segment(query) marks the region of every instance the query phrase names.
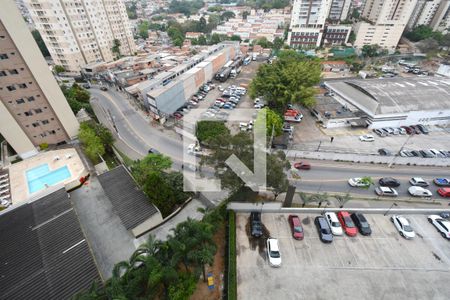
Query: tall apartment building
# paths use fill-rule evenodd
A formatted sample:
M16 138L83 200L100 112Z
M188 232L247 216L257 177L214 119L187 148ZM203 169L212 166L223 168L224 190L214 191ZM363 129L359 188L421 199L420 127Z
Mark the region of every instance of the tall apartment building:
M354 25L354 30L356 35L356 39L354 43L354 47L361 48L365 45L377 44L393 53L411 16L417 3L417 0L366 0L362 13L362 15L366 20L358 22Z
M333 0L331 6L329 14L329 19L335 21L343 21L347 19L349 15L352 2L352 0Z
M120 54L125 55L131 55L135 53L136 49L125 6L122 0L25 0L32 18L44 41L55 63L64 66L68 71L79 72L81 66L98 61L112 61L116 55L111 51L115 39L120 40Z
M332 24L328 24L328 20L334 23L339 23L339 21L345 19L351 4L351 0L294 0L292 12L290 28L288 36L288 42L290 46L294 48L311 49L325 45L340 45L347 42L352 27L348 25ZM332 11L332 4L336 5Z
M2 0L2 9L0 9L0 133L23 159L37 153L36 147L44 143L55 144L66 142L77 135L79 125L40 51L13 0Z
M295 48L315 48L321 46L322 36L326 21L330 11L332 0L294 0L292 12L290 28L288 36L288 40L290 45Z
M418 0L411 17L408 23L407 28L410 30L420 25L424 25L429 26L433 28L433 30L443 30L447 27L446 23L446 19L449 13L450 0Z

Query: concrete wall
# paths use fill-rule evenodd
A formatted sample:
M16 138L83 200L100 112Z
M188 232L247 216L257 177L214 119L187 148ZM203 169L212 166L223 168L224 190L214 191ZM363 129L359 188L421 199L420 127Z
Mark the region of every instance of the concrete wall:
M13 116L9 112L0 100L0 132L7 141L11 141L10 144L19 155L23 159L30 157L37 154L38 152L34 146L31 141L15 120Z
M132 233L134 237L136 237L144 233L162 222L163 220L162 216L158 210L158 213L157 213L153 215L148 219L136 227L131 230L131 234Z

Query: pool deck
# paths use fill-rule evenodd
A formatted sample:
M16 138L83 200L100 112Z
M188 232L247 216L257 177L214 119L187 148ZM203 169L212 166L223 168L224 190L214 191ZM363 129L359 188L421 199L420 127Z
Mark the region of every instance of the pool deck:
M65 149L42 152L33 157L14 164L9 167L10 186L13 205L21 204L31 199L36 199L45 195L56 186L60 187L73 182L78 182L80 177L85 173L85 167L81 159L74 148ZM48 164L51 171L62 167L66 164L72 176L54 186L43 189L32 194L30 194L26 176L26 171L41 165L44 164Z

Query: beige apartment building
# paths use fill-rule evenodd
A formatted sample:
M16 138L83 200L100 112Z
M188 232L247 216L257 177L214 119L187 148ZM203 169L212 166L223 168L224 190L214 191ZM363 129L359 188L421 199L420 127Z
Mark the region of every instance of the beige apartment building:
M450 0L418 0L411 17L407 26L408 30L410 30L420 25L424 25L429 26L433 28L433 30L442 31L446 30L448 26L448 21L447 20L449 16Z
M2 0L2 6L0 10L0 133L23 159L37 154L37 146L44 143L57 144L69 141L77 135L79 125L40 51L13 0Z
M377 44L391 52L394 52L402 35L405 28L409 21L418 0L367 0L364 5L362 16L368 21L363 21L357 22L354 26L354 30L356 35L356 39L354 43L354 47L361 48L365 45Z
M108 62L114 60L116 55L111 50L115 39L120 40L120 54L125 55L134 55L136 49L125 6L122 0L25 0L32 18L44 40L55 64L64 66L68 71L77 72L86 64L102 61Z

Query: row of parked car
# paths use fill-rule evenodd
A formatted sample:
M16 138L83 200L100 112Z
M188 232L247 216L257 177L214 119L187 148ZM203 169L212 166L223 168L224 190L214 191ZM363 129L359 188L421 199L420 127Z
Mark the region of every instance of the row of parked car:
M346 235L352 237L356 236L359 232L361 235L368 236L372 235L372 229L368 221L362 213L356 212L351 214L345 211L339 211L337 214L333 212L325 212L323 215L315 217L314 222L317 229L320 240L325 243L332 243L334 236L339 236ZM444 213L441 215L429 215L427 219L437 230L443 238L450 240L450 223L447 219L449 214ZM401 236L407 239L411 239L415 237L415 233L407 218L401 215L393 215L390 219ZM280 267L282 262L278 240L270 236L266 242L269 264L274 267ZM300 218L296 215L289 215L288 220L293 239L302 240L304 237L304 232ZM251 216L253 220L256 216L258 220L262 220L260 213L252 212ZM253 226L260 226L257 228L262 228L260 221L257 225L252 223L252 235L253 233Z
M378 136L383 137L391 135L402 135L423 134L427 134L431 131L424 125L420 124L416 125L409 126L393 127L386 127L377 129L373 129L373 132L377 134Z
M397 197L399 193L393 188L401 185L400 181L392 177L383 177L378 180L379 185L374 190L376 194L380 196L384 196ZM433 194L429 189L425 189L431 184L424 179L420 177L414 177L409 180L410 187L408 188L408 192L411 196L416 197L423 197L428 198L433 196ZM441 188L436 189L438 194L443 197L450 197L450 178L435 178L432 182ZM368 188L371 183L366 180L362 178L351 178L348 180L348 184L353 187L359 187Z
M199 102L205 99L205 98L209 91L215 88L215 84L212 83L212 81L208 81L207 83L200 87L200 88L197 93L192 96L190 100L177 110L173 115L176 119L180 119L183 118L184 114L188 113L191 108L196 107L197 107Z
M424 150L401 150L398 152L398 156L405 157L409 157L430 158L450 158L450 151L448 150L440 149L442 150L432 149L426 149ZM394 156L393 152L385 148L380 148L379 150L378 148L378 153L383 156Z

